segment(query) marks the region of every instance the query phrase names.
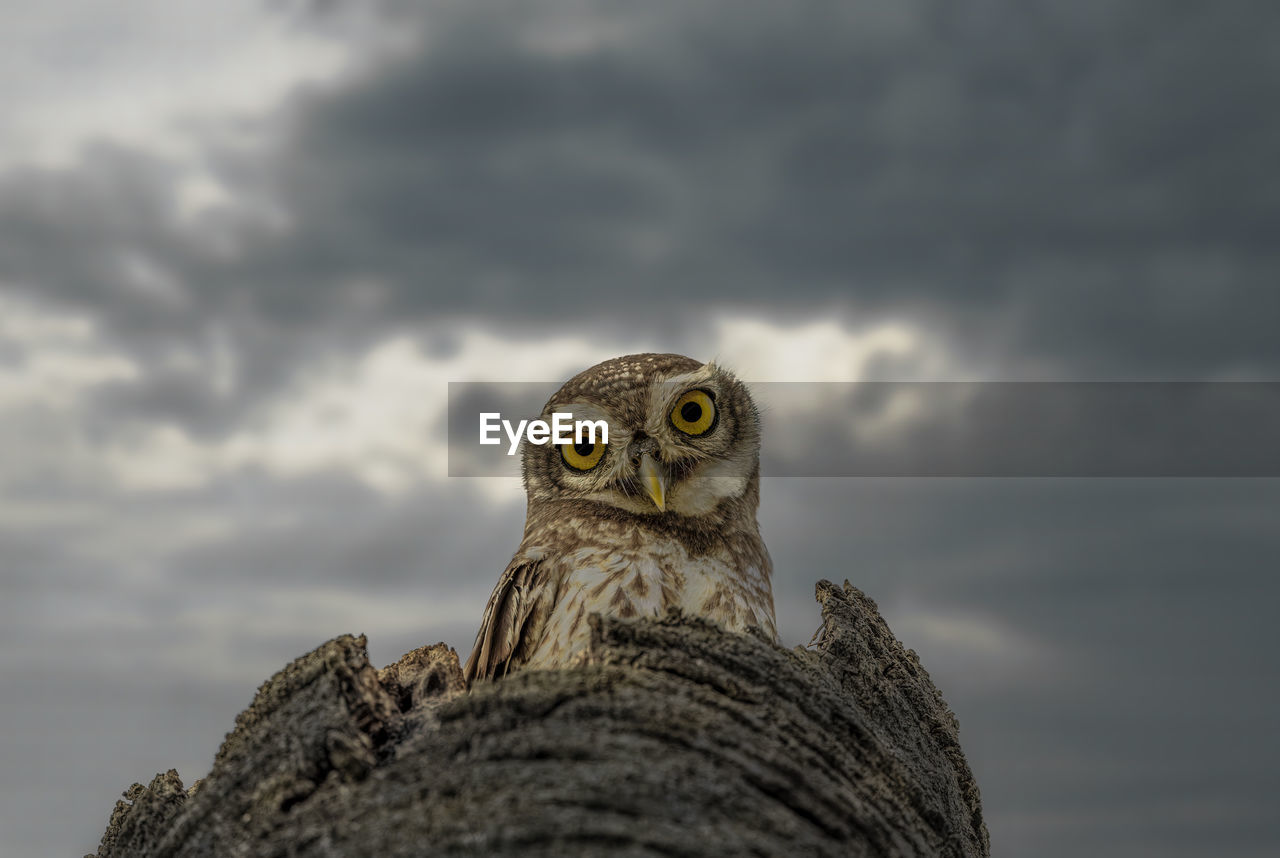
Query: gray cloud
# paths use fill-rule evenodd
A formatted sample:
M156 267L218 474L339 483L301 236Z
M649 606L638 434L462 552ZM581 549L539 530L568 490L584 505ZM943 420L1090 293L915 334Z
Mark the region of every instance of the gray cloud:
M780 286L791 303L811 307L846 298L858 306L936 304L988 331L1001 329L975 320L1013 308L1016 348L1060 357L1194 371L1211 361L1266 362L1275 356L1265 324L1278 263L1263 225L1275 211L1274 186L1257 172L1278 129L1258 105L1280 80L1264 31L1273 11L1264 5L1208 18L1194 7L1026 6L923 3L840 10L818 3L776 8L761 4L683 11L670 4L636 18L606 6L593 27L622 23L633 35L564 57L531 50L531 32L575 23L566 11L512 14L509 3L432 13L427 50L301 112L284 185L294 204L313 214L327 267L402 272L397 304L407 312L475 305L548 319L628 305L625 294L644 294L653 308L731 301L776 306Z
M301 112L296 155L285 173L285 189L313 215L327 268L396 270L419 286L398 293L404 309L479 300L542 318L609 305L612 288L696 304L712 301L768 302L784 284L790 301L808 304L846 298L867 306L923 301L968 313L1017 306L1023 348L1035 349L1045 334L1069 325L1071 354L1102 348L1135 361L1154 344L1165 367L1201 343L1248 358L1272 353L1252 314L1231 313L1232 331L1205 331L1204 310L1265 297L1276 263L1261 227L1275 201L1255 172L1271 120L1235 93L1238 79L1264 91L1275 79L1261 21L1241 14L1210 21L1192 9L1022 6L915 3L904 9L840 12L823 3L776 9L759 4L682 13L666 7L634 27L635 37L567 56L539 54L527 45L545 18L527 13L499 16L489 3L434 16L427 50ZM1233 57L1223 68L1203 49L1206 39ZM442 296L441 281L467 286L467 298ZM1111 325L1085 341L1083 329Z
M371 492L343 468L293 475L229 466L186 488L122 488L75 457L124 426L178 426L196 442L222 442L309 372L406 331L436 357L456 353L467 330L515 338L573 334L605 349L622 337L694 351L706 324L736 310L774 320L909 318L1010 377L1133 378L1275 374L1280 261L1272 235L1279 196L1271 164L1280 134L1274 4L902 2L832 3L472 3L387 4L401 31L421 34L421 50L363 56L346 78L297 90L277 112L210 130L203 162L232 204L184 213L180 195L186 164L103 142L66 168L11 167L0 175L0 289L97 324L103 346L132 359L139 377L93 387L75 413L10 421L0 463L18 468L0 524L6 718L1 771L40 774L0 780L7 832L24 852L90 851L119 788L176 763L189 781L203 773L220 737L265 674L335 633L368 630L377 663L440 637L465 650L487 593L519 536L520 512L455 479L394 496ZM812 580L847 576L874 597L957 709L1000 854L1266 854L1274 845L1276 683L1274 481L776 480L766 481L762 524L778 568L777 599L785 639L802 644L817 622ZM17 347L0 354L0 369L26 359ZM321 16L307 23L341 32L341 20Z
M211 167L238 198L268 200L294 222L291 228L265 228L260 214L211 213L194 223L178 223L171 200L172 165L101 147L70 172L12 172L0 187L0 276L49 295L88 304L131 334L195 329L215 318L282 348L309 330L474 317L568 328L667 324L675 307L695 317L729 305L801 314L836 305L931 314L964 337L996 338L1009 353L1052 359L1082 372L1171 376L1273 368L1278 260L1266 226L1274 219L1277 192L1266 168L1280 124L1264 109L1280 79L1268 38L1277 12L1260 2L1213 14L1185 4L965 4L920 1L839 9L826 3L624 7L614 4L438 4L399 10L406 31L423 30L422 49L365 69L341 84L304 89L260 131L267 150L215 145ZM138 254L174 283L168 301L138 285L127 254ZM263 347L262 368L288 358Z
M397 498L392 502L338 474L327 477L283 481L232 479L199 499L201 508L226 510L234 517L233 538L205 543L178 553L172 560L176 578L234 581L245 577L284 584L295 582L304 574L307 585L337 585L370 593L398 591L424 580L431 581L431 597L447 600L460 594L484 597L518 545L524 514L519 506L493 504L463 484L451 481L440 490Z

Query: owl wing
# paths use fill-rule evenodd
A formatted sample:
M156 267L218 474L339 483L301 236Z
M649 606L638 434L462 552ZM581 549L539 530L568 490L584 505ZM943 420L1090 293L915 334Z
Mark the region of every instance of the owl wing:
M527 653L533 644L528 635L549 610L551 601L548 577L542 563L517 555L504 572L489 599L473 649L463 671L468 687L477 678L489 679L505 675L512 666L513 657Z

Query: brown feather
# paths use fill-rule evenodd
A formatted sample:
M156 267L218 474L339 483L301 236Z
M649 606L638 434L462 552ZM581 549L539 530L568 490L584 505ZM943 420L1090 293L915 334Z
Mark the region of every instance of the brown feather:
M524 636L536 606L543 602L546 591L539 563L517 555L504 572L489 599L473 650L463 671L468 685L478 678L488 679L505 674L513 656L527 640Z

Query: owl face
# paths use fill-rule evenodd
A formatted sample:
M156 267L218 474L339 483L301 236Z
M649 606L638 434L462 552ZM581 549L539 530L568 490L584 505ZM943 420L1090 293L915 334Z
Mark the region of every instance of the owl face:
M741 497L757 480L760 436L758 412L745 386L726 370L679 355L645 354L617 358L592 367L567 382L544 406L542 420L556 412L573 414L573 420L607 421L608 444L587 439L566 446L526 444L522 462L529 500L576 499L592 501L638 514L660 516L698 516L710 513L726 499Z

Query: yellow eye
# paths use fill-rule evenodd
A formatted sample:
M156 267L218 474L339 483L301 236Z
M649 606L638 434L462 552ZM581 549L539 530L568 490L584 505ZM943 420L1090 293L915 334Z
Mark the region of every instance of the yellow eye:
M677 401L670 415L670 419L674 427L689 435L695 436L707 433L716 425L717 416L714 401L707 391L695 389L684 393Z
M577 444L565 444L560 447L563 460L570 468L580 471L587 471L597 466L602 459L606 448L605 443L584 441Z

